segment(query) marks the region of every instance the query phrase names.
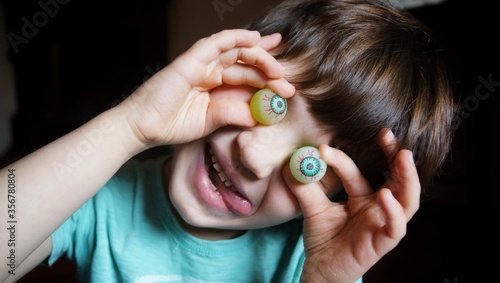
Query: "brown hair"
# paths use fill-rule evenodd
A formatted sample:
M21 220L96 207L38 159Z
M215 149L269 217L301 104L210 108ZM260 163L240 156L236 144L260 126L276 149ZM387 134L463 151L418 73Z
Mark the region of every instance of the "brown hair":
M429 183L445 160L451 143L456 109L452 94L452 80L442 56L442 52L434 35L427 27L406 11L392 6L387 1L367 0L292 0L283 2L258 18L245 28L260 31L263 35L280 32L283 39L276 58L293 63L297 68L289 79L301 95L307 98L311 113L320 123L325 125L325 131L333 132L336 136L330 145L340 148L354 160L373 186L379 187L384 180L384 173L388 172L385 158L376 142L376 134L384 127L390 128L395 134L403 148L412 150L423 188Z

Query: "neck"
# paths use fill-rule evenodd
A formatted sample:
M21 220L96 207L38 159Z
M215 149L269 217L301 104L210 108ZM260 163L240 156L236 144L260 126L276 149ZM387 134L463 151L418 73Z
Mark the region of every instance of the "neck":
M218 240L231 239L236 238L240 236L246 232L242 230L228 230L208 228L202 228L191 225L186 222L176 213L177 218L182 228L190 234L200 239L215 241Z

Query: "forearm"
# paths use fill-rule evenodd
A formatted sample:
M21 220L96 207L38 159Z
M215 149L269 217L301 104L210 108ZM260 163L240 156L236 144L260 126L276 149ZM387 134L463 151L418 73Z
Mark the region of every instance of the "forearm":
M144 148L130 130L125 118L126 112L117 107L101 114L79 128L12 164L0 170L0 206L3 210L0 214L1 224L12 230L2 228L0 234L1 238L14 240L10 246L1 241L1 256L8 256L10 249L15 249L16 264L19 264L48 237L73 213L102 187L120 167L126 161ZM6 265L2 264L0 269L1 273L0 277L7 276Z

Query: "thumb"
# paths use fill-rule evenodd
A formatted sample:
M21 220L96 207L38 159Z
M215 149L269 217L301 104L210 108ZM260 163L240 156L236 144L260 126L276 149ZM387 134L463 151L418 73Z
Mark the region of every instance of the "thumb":
M297 199L304 215L304 217L314 216L326 210L332 205L330 200L322 189L319 182L313 183L302 183L296 180L293 176L290 170L289 166L284 166L283 172L283 176L285 181Z
M218 128L229 125L233 125L245 127L251 127L255 126L256 122L253 118L251 114L250 107L248 102L242 101L235 99L224 99L220 100L212 100L207 110L206 133L210 133Z

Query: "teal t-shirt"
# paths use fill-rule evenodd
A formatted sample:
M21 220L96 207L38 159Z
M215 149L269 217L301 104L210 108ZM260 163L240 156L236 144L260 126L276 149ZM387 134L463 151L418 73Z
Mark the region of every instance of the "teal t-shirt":
M234 239L215 241L202 240L194 237L184 231L174 216L164 193L162 183L162 167L166 157L144 162L132 160L126 163L108 183L57 230L52 236L53 249L48 263L52 264L62 256L66 256L77 264L77 274L81 282L138 282L184 282L239 282L299 282L304 256L301 221L296 220L277 226L263 229L251 230Z

